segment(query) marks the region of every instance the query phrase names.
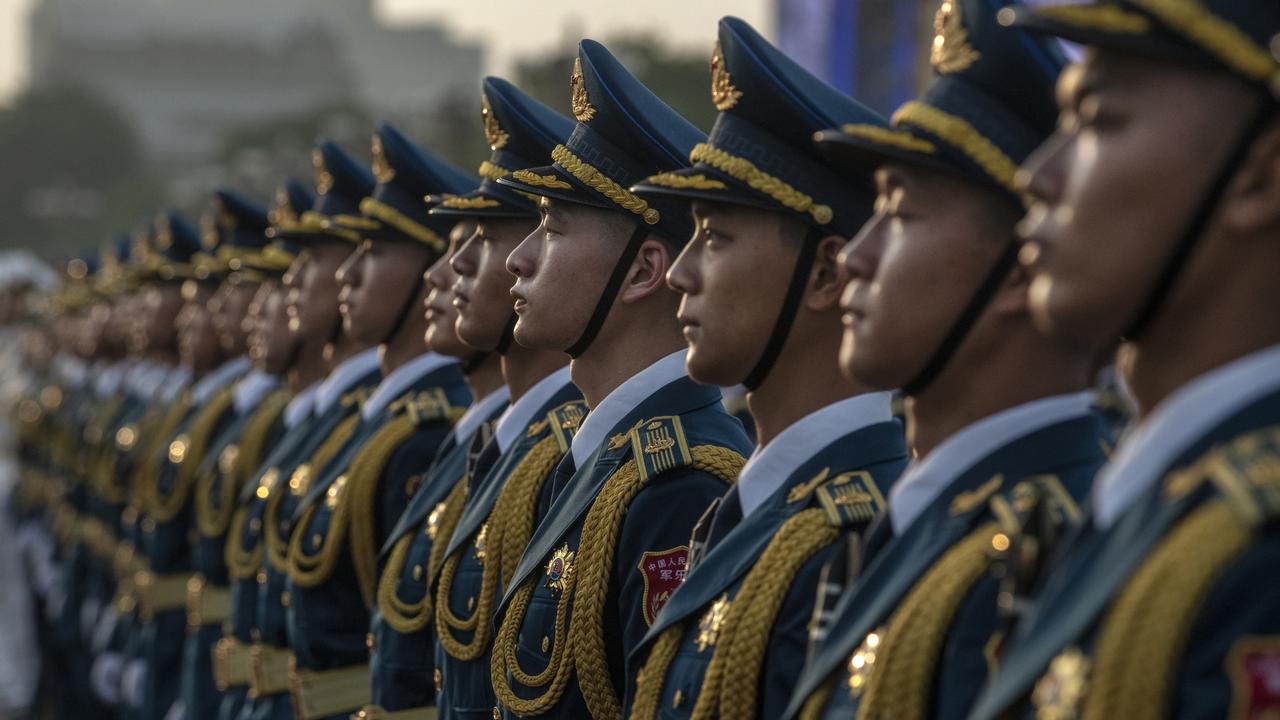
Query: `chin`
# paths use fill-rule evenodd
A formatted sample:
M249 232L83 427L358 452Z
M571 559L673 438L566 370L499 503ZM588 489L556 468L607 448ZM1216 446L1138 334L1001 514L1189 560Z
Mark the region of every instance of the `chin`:
M686 358L686 372L688 376L699 383L724 387L734 386L741 383L746 373L728 366L730 363L722 362L704 352L700 354L696 345L689 345L689 352Z

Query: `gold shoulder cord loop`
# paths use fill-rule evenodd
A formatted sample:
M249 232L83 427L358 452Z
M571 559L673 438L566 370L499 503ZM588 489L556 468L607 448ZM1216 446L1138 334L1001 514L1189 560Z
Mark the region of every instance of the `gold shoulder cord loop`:
M586 514L578 547L578 555L557 603L553 655L545 671L534 677L519 668L515 652L516 642L536 580L529 578L517 591L496 639L490 677L500 703L519 715L543 714L558 702L575 670L591 717L607 720L621 718L622 710L609 673L604 638L604 608L620 529L630 503L645 485L634 458L614 472ZM730 485L745 462L740 454L721 446L707 445L693 447L691 468L714 475ZM548 687L542 695L528 701L517 696L507 676L508 670L518 683L530 688ZM575 607L575 622L566 631L565 622L571 600Z
M450 537L460 518L466 495L467 481L465 475L452 488L443 502L444 509L438 521L433 539L424 580L425 587L423 597L418 601L409 603L400 599L396 591L410 549L430 520L424 520L422 524L398 540L394 547L378 583L377 601L385 622L399 633L407 635L421 631L430 625L434 615L430 589L433 579L434 562L437 552L436 548L447 542L445 538Z
M214 538L222 536L229 528L236 505L236 498L248 472L257 467L268 432L282 414L288 399L288 391L278 391L267 398L246 424L240 436L243 442L231 468L222 468L215 465L210 472L200 473L196 487L196 512L197 526L203 537ZM218 503L213 502L214 485L220 473L223 475L221 485L217 488Z
M1118 717L1153 718L1171 716L1178 670L1186 652L1190 631L1214 583L1248 547L1254 533L1223 499L1212 500L1197 508L1171 531L1134 575L1106 615L1098 639L1092 684L1082 717L1088 720Z
M834 692L837 682L837 678L829 678L806 699L797 720L820 720L822 711Z
M1000 526L996 523L987 523L972 532L946 552L913 587L892 615L878 650L876 662L860 706L859 718L887 718L908 720L928 717L932 683L948 631L962 602L973 584L986 575L990 565L988 550Z
M191 493L195 476L215 427L233 401L232 388L225 388L216 394L210 402L198 412L191 425L189 444L175 472L174 488L166 495L161 495L158 480L143 489L148 491L146 507L153 518L158 522L170 522L180 513Z
M142 512L148 511L150 489L158 480L159 471L164 459L158 457L163 443L170 439L191 407L190 391L184 391L163 415L154 416L158 424L153 431L141 437L150 437L138 458L129 487L129 496Z
M377 538L374 523L378 482L387 463L396 450L415 432L417 426L410 416L402 415L388 422L366 442L345 473L345 481L339 480L329 487L329 498L313 503L304 514L291 536L289 547L289 573L292 581L303 587L314 587L326 581L332 574L344 546L343 541L350 535L351 554L362 596L367 606L372 607L374 595ZM308 551L306 543L310 525L317 511L332 500L329 524L320 547Z
M280 536L278 519L279 505L287 491L287 480L281 476L272 492L263 511L263 532L267 549L266 553L268 562L278 573L289 573L289 539ZM345 443L353 432L360 416L355 413L338 424L306 464L316 472L320 472ZM304 523L310 519L309 515L303 519Z
M771 631L796 575L806 561L839 538L839 529L829 524L822 509L813 508L800 511L782 526L746 577L720 629L715 650L692 714L692 718L733 717L751 718L757 716L758 684ZM666 667L653 676L661 683Z
M481 657L488 648L491 634L492 611L497 600L499 581L507 582L532 534L538 494L561 456L556 437L549 435L535 445L521 461L508 479L486 521L487 532L480 591L475 610L468 618L461 618L450 609L449 601L458 564L467 550L463 549L446 559L442 568L436 596L435 616L437 635L442 647L450 656L463 661L473 661ZM473 632L470 642L459 641L456 633ZM438 536L436 546L447 546L449 541Z

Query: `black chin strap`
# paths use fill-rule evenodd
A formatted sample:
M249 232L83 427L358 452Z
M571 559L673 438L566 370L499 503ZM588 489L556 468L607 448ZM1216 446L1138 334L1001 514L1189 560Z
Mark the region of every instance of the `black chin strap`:
M1267 97L1219 168L1213 182L1206 191L1185 229L1166 261L1141 308L1123 334L1124 340L1138 340L1155 318L1181 274L1215 214L1227 190L1251 148L1270 123L1277 108L1277 102Z
M481 351L463 359L461 363L461 370L464 376L470 375L478 369L489 358L492 353Z
M512 311L507 320L499 340L494 351L501 355L506 355L510 348L514 338L514 328L518 320L518 315Z
M802 246L796 261L783 302L768 340L757 362L743 382L747 390L753 391L761 385L772 369L785 343L796 318L816 257L816 253L820 239L824 236L824 232L816 226L808 226Z
M587 324L580 337L566 352L571 358L577 358L585 352L594 340L605 321L628 271L649 231L649 226L638 220L626 247L620 256Z
M909 396L917 394L929 385L945 367L996 294L1016 262L1021 245L1016 238L1010 238L998 258L941 344L921 371L903 387L903 392Z

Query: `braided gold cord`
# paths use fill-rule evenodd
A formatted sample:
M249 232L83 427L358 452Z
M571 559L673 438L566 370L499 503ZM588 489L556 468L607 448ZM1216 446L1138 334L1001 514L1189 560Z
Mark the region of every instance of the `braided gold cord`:
M390 421L368 441L351 466L347 487L338 496L339 505L345 504L350 508L348 514L350 553L366 607L373 608L377 579L377 555L381 544L376 527L380 479L392 455L412 437L418 427L410 416L400 416Z
M683 623L678 623L666 629L656 640L645 663L637 676L636 696L629 716L635 720L658 717L658 711L667 672L682 642L685 628Z
M1250 546L1252 530L1234 513L1228 503L1217 498L1202 505L1183 520L1161 541L1122 591L1103 622L1097 644L1092 683L1082 717L1086 720L1121 717L1139 720L1172 716L1177 674L1185 654L1190 631L1212 587L1224 571Z
M168 442L191 407L191 396L189 391L184 391L177 400L161 415L152 415L152 422L157 424L155 428L147 427L148 432L144 434L140 423L139 436L149 438L142 450L130 481L129 492L130 501L142 511L147 509L148 489L157 481L160 468L167 460L167 456L158 457L162 445Z
M410 603L400 599L397 589L410 550L422 531L418 528L404 534L394 545L379 579L377 594L377 603L385 622L399 633L406 635L418 632L429 626L434 616L430 588L430 570L424 580L424 594L420 600ZM465 491L465 482L456 484L445 501L447 516L449 503L458 500L457 493ZM437 532L436 540L441 538Z
M280 536L278 518L279 506L288 490L287 479L282 476L277 481L276 487L272 489L263 513L263 532L266 544L266 557L272 568L281 573L289 573L289 552L290 540ZM335 428L312 456L308 464L315 472L319 472L340 449L350 437L359 419L358 413L344 419ZM309 521L309 516L303 522Z
M240 437L245 439L231 471L223 475L223 470L216 463L209 472L200 473L196 486L196 517L198 530L206 538L218 538L227 531L236 508L235 500L238 494L246 472L256 467L269 430L282 413L288 398L288 392L282 391L271 394L254 413L246 425ZM213 499L214 486L221 474L222 482L218 489L218 502L216 508Z
M491 681L498 704L520 715L540 715L551 709L563 694L572 673L572 663L565 661L568 641L565 636L565 626L570 595L574 586L575 566L569 566L557 605L553 635L552 655L545 670L537 675L529 675L520 668L516 654L517 639L534 589L534 581L525 582L516 592L500 627L491 660ZM508 677L508 670L516 681L529 688L547 688L541 695L527 700L517 696Z
M695 146L690 155L690 161L696 163L704 163L745 183L753 189L775 200L790 210L810 215L814 221L820 225L825 225L833 220L833 211L829 206L815 202L812 197L796 189L784 181L761 170L752 162L705 143L700 143Z
M469 477L464 474L444 499L444 508L439 518L434 535L426 569L426 587L430 588L434 581L435 573L442 565L448 543L459 523L465 507L469 484ZM427 609L428 621L434 613L429 604ZM428 591L425 595L429 602L432 595Z
M231 577L236 580L247 581L253 580L261 567L263 549L261 542L255 542L250 550L245 550L241 541L249 512L249 507L243 506L236 509L231 521L227 536L224 557Z
M578 576L574 593L574 621L569 628L569 639L580 688L593 717L598 719L621 718L621 704L610 675L604 635L604 610L620 532L629 505L644 486L636 460L632 459L611 477L585 516L576 565ZM692 468L712 475L731 485L745 461L740 454L721 446L703 445L692 449Z
M182 462L178 465L173 489L166 495L161 494L158 481L143 488L147 493L145 506L150 515L158 522L170 522L181 512L193 488L195 476L215 427L233 401L232 388L225 388L219 392L201 409L193 420L189 434L190 440Z
M497 180L510 174L513 171L486 160L481 163L477 172L480 177L492 180Z
M620 207L641 217L646 224L656 224L660 218L659 211L649 206L647 202L606 176L593 166L583 161L563 145L557 145L552 152L552 159L580 181L603 195Z
M1195 0L1132 0L1133 3L1155 16L1162 22L1209 50L1225 64L1248 77L1257 80L1264 80L1278 72L1277 61L1275 57L1239 27L1206 8L1204 4Z
M858 720L877 718L908 720L928 717L930 713L931 690L945 640L960 605L973 585L987 573L990 565L988 550L1000 526L996 523L987 523L971 533L946 552L914 586L892 615L876 655L874 667L859 709Z
M452 593L455 574L466 546L444 561L436 596L435 616L437 636L444 652L461 661L473 661L481 657L488 648L492 627L492 611L497 600L499 577L505 584L532 535L537 495L561 456L557 442L553 436L548 436L535 445L525 456L508 478L486 521L488 529L485 544L481 585L475 611L467 619L460 618L450 609L448 600ZM463 642L456 637L457 632L473 632L470 642Z
M822 710L830 699L837 685L837 679L830 678L816 689L806 700L798 716L798 720L820 720Z
M895 126L901 123L913 125L933 134L961 151L1003 188L1013 193L1018 193L1014 179L1018 165L1003 151L962 118L944 112L921 102L913 101L907 103L894 113L892 121Z
M692 714L692 718L753 718L757 716L758 684L772 627L795 577L804 563L839 537L838 529L826 522L824 510L811 508L796 514L781 527L747 575L721 627L707 675L713 681L704 681Z

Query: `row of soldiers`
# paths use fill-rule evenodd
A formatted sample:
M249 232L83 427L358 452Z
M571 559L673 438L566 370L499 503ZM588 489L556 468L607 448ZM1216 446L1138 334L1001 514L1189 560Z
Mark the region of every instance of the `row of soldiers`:
M267 212L233 191L218 191L199 231L173 213L74 270L54 315L29 331L30 366L41 372L21 404L23 484L14 506L29 533L48 678L66 715L235 720L373 718L1264 718L1280 712L1280 357L1274 274L1280 266L1280 7L1272 0L1122 0L1026 8L996 0L942 0L936 19L932 83L888 120L819 81L736 18L722 19L710 62L716 124L706 136L645 89L602 44L582 40L571 74L571 119L494 77L483 82L481 124L492 154L472 177L384 125L375 131L368 170L329 141L315 147L315 193L290 181ZM1126 430L1123 394L1096 390L1097 371L1117 358L1138 415ZM719 388L741 385L751 414L734 414ZM1058 37L1087 45L1082 61L1068 67Z

